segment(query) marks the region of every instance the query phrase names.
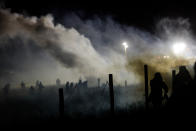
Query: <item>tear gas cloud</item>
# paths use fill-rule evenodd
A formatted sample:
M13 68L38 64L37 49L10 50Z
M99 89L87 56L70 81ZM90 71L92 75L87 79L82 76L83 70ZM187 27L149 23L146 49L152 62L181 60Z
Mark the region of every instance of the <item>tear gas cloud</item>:
M19 83L23 80L29 85L34 83L37 79L48 85L55 83L56 78L59 78L63 81L77 81L79 77L89 80L90 87L97 83L96 79L100 77L102 81L106 81L109 73L114 74L114 81L119 84L123 84L124 80L128 80L128 84L135 84L142 83L143 79L143 65L148 63L151 77L157 71L164 73L164 78L170 78L171 73L171 69L178 67L180 65L191 65L195 56L196 47L194 42L195 38L191 30L191 26L188 19L181 18L175 19L164 18L157 22L155 33L151 33L131 26L121 25L110 17L105 17L103 20L96 16L91 19L84 20L75 14L71 13L64 16L61 23L55 23L54 17L50 14L41 17L33 16L27 16L17 13L13 13L7 9L0 9L0 56L1 60L0 69L0 83L3 85L8 82L15 84ZM126 56L122 44L125 40L129 46L126 49ZM179 49L178 43L182 43L186 44L185 49ZM174 44L176 44L175 49L178 53L173 52Z
M7 9L0 9L0 86L2 87L7 83L11 83L11 87L18 87L21 81L24 81L27 86L34 85L36 80L40 80L47 87L41 93L37 90L31 95L28 89L12 88L7 98L0 90L0 104L4 105L1 114L1 119L13 120L13 115L19 115L21 119L28 116L27 111L31 117L48 116L52 115L56 116L58 112L58 86L52 86L59 77L64 88L66 81L77 82L80 77L84 80L88 80L88 87L97 86L97 78L101 78L101 82L108 80L108 74L111 73L114 75L114 85L118 88L114 88L115 98L115 107L118 109L128 109L130 105L134 108L142 105L144 98L143 93L144 89L143 82L143 68L144 64L148 64L149 68L149 79L152 79L154 72L161 72L169 87L171 84L171 69L177 69L179 65L187 65L191 72L195 57L196 47L194 42L195 38L191 30L191 26L188 19L180 18L176 19L164 18L156 22L154 34L134 27L120 24L111 17L106 17L102 19L96 16L85 20L73 13L67 14L63 17L60 23L56 22L52 14L39 17L35 16L28 16L18 13L14 13ZM78 112L85 115L92 114L97 114L109 110L109 93L108 88L78 88L65 91L65 103L66 107L65 112L72 117L77 116ZM128 83L128 88L119 88L119 84L124 85L126 79ZM13 109L19 111L18 114L12 111L13 103L17 106ZM126 42L125 46L121 45Z

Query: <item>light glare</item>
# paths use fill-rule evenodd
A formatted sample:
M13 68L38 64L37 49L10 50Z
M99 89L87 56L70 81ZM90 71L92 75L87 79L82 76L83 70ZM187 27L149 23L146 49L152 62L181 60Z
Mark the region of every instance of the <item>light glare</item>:
M178 43L175 43L173 46L173 50L174 54L178 55L184 52L186 47L186 44L182 42Z
M124 46L125 50L126 49L128 48L128 44L125 42L124 41L122 45Z
M122 43L122 44L124 48L125 52L125 56L126 54L126 49L128 48L128 44L125 42Z

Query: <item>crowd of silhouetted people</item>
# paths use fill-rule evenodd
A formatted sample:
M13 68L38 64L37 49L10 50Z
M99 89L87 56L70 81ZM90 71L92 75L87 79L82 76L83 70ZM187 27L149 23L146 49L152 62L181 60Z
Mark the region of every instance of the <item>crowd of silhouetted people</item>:
M66 90L77 88L78 89L88 88L88 82L87 80L83 81L82 81L81 77L78 81L79 82L74 82L76 83L68 81L64 84L60 82L62 81L58 78L56 80L56 86L59 88L64 88ZM38 80L36 81L34 86L32 85L28 86L30 87L26 86L26 85L24 81L23 80L20 84L21 89L25 90L26 89L30 90L30 92L34 92L36 90L42 91L46 86L44 86L42 82ZM5 94L8 94L10 90L11 86L10 82L9 84L8 82L7 85L6 83L2 89ZM108 83L108 81L105 81L107 82L101 84L100 82L100 78L98 78L98 83L97 87L100 88L105 88L109 86Z
M37 90L42 91L45 87L42 83L41 81L37 80L35 86L31 85L29 88L30 92L34 92L36 88L37 89L39 89ZM8 94L10 90L11 86L10 83L9 83L5 84L5 85L2 89L4 93L4 94ZM27 88L26 84L22 81L20 85L21 87L21 89L26 90L24 89L28 89Z
M194 69L194 77L192 78L189 72L186 67L187 66L181 66L180 65L178 75L177 73L173 79L173 82L172 93L169 99L168 94L168 87L163 78L160 72L155 72L154 77L150 82L151 91L149 97L149 102L151 102L154 108L159 108L161 107L164 100L168 101L169 104L174 106L177 107L184 105L184 107L191 106L194 104L196 87L196 64L195 62ZM56 86L59 87L67 89L78 88L88 88L88 81L82 81L81 79L76 83L67 81L65 84L61 84L61 83L60 79L56 79ZM42 82L37 80L35 86L30 86L29 91L34 92L37 88L40 92L41 91L46 87L42 84ZM10 85L8 82L3 89L4 94L8 94L10 89ZM108 86L108 81L107 81L101 85L100 84L100 78L98 78L98 87L104 87ZM22 81L20 85L21 85L21 89L25 89L27 88L24 82ZM125 88L127 85L127 81L125 81Z
M66 90L77 88L77 89L80 88L78 89L88 88L88 81L86 80L87 81L82 81L82 79L79 79L78 83L77 81L76 83L67 81L65 84L61 83L61 80L58 78L56 81L56 86L59 88L64 88ZM21 89L26 90L27 88L30 92L34 92L36 90L42 91L46 86L44 86L42 82L38 80L37 80L34 87L33 85L32 85L28 87L28 85L27 87L25 83L23 80L20 84ZM4 93L4 94L8 94L10 90L11 86L10 82L9 84L8 82L7 85L6 83L2 89ZM102 83L101 87L100 84L100 79L98 79L98 87L104 88L108 86L108 81L105 82L107 83Z
M177 112L186 112L193 113L195 109L195 102L196 98L195 94L196 88L196 63L195 61L194 68L194 75L193 79L192 77L186 67L187 66L181 66L179 67L179 71L173 78L173 83L172 92L170 98L168 98L168 87L164 81L160 72L155 73L154 77L150 82L151 92L149 96L149 100L152 104L154 108L159 108L161 107L164 100L167 100L167 105L170 109L174 109Z

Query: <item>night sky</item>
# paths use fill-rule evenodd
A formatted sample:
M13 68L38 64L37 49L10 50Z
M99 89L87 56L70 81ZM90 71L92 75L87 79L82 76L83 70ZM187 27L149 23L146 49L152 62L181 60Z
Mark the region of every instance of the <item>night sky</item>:
M1 2L3 7L10 8L14 11L21 13L26 13L30 15L35 15L37 16L46 14L49 12L53 14L56 18L56 20L60 19L67 13L74 12L81 16L84 20L97 14L100 17L111 16L120 23L133 26L153 32L154 28L153 25L160 19L166 17L172 18L176 18L181 17L189 19L192 26L192 28L196 29L195 22L196 24L196 9L193 4L189 2L169 1L148 1L146 2L141 0L127 1L120 1L116 2L112 1L102 1L104 0L98 1L83 1L71 0L63 2L59 0L45 1L47 0L41 1L36 0L20 1L5 0Z

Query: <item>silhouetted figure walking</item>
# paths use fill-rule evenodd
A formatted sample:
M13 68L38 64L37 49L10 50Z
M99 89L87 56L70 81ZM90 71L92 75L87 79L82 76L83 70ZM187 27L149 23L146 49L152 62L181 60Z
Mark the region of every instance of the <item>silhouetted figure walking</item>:
M188 105L186 106L191 106L192 111L196 109L196 107L194 106L196 106L195 102L196 98L195 96L196 88L196 61L193 68L194 70L194 77L192 80L190 75L191 74L187 73L188 78L186 78L184 82L183 81L183 85L181 81L180 85L181 83L184 87L185 88L181 87L183 89L179 90L181 91L180 94L181 92L180 96L181 98L185 97L184 98L186 97L186 100L184 102ZM177 88L176 86L176 90L178 91ZM186 72L188 72L187 70ZM182 93L183 91L183 95ZM185 93L187 94L184 94Z
M195 103L196 99L195 95L196 91L196 61L193 68L194 70L194 77L191 83L191 87L189 95L190 96L189 99L189 103L190 105L188 106L191 106L191 110L195 117L196 115L195 111L196 109L196 104Z
M84 88L88 88L88 81L84 81L82 84L83 89Z
M73 88L74 86L73 82L70 83L70 88Z
M82 79L80 78L76 87L77 87L81 88L82 86Z
M33 94L35 90L33 86L30 86L29 92L32 94Z
M44 87L41 81L39 84L39 90L42 91Z
M188 70L187 70L185 66L180 66L179 68L179 72L176 76L175 82L179 82L177 83L175 84L178 84L180 86L178 83L183 84L181 86L188 86L190 83L192 79L190 74Z
M59 78L56 80L56 84L59 88L61 84L61 83L60 79Z
M186 91L190 91L189 88L190 90L190 85L192 80L191 76L188 70L187 70L185 66L180 66L179 68L179 72L176 76L174 80L174 87L172 95L174 96L171 96L175 98L175 99L180 101L185 99L189 93Z
M38 88L39 88L39 85L40 83L38 79L35 84L35 87Z
M163 94L162 90L164 90L164 97L166 97L168 92L168 88L164 81L163 80L161 74L158 72L156 72L154 77L150 82L151 90L150 99L155 109L156 108L160 108L162 104L163 97L162 93Z
M97 79L98 83L98 88L100 88L100 78Z
M170 98L169 103L170 110L173 110L172 114L176 114L178 115L179 113L184 114L181 112L186 112L186 115L193 115L193 112L196 112L194 111L193 110L193 104L191 96L192 97L191 93L192 95L193 93L195 97L195 94L191 89L193 81L191 76L189 72L186 68L185 66L181 66L180 65L178 74L175 76L174 81L173 89L172 94Z
M67 81L65 86L67 90L68 89L70 88L70 86L69 81Z
M21 88L24 89L26 88L25 84L22 80L21 84Z

